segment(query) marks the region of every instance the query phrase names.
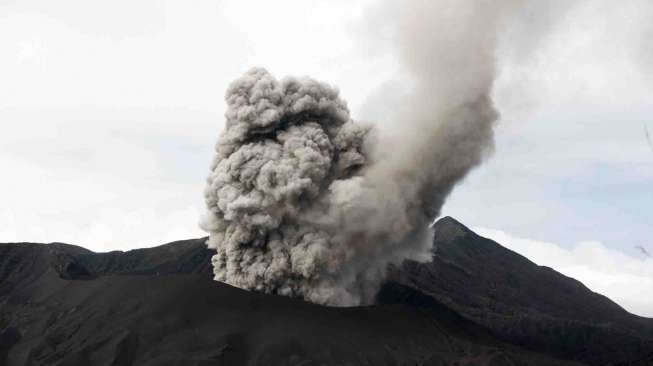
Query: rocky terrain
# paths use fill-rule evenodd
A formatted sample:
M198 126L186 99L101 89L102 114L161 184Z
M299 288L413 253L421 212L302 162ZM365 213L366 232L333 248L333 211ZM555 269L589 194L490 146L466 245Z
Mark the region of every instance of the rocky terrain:
M433 262L428 264L406 263L400 268L393 268L375 306L351 308L330 308L288 298L244 291L212 280L210 258L213 253L204 246L204 239L186 240L155 247L124 252L95 253L80 247L58 243L47 244L17 243L0 244L0 365L583 365L653 365L653 320L632 315L605 297L588 290L583 284L545 267L541 267L487 239L481 238L450 217L436 222Z

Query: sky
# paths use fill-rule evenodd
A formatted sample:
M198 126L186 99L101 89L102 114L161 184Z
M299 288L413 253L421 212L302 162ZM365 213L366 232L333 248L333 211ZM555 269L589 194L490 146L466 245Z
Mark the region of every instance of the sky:
M223 126L224 93L228 83L253 66L263 66L275 75L308 75L338 86L354 117L390 128L402 128L391 118L393 105L386 91L406 88L405 72L397 60L398 50L386 41L379 12L384 1L159 1L20 0L0 0L0 213L0 242L68 242L99 251L124 250L206 235L196 226L203 209L202 193L215 142ZM646 0L548 1L528 7L506 29L496 55L499 75L492 94L502 117L497 129L495 154L456 189L442 211L541 265L552 267L585 283L591 289L603 293L634 313L653 317L653 300L642 295L653 291L653 248L653 148L646 139L646 130L653 131L653 4ZM523 35L540 32L537 41Z

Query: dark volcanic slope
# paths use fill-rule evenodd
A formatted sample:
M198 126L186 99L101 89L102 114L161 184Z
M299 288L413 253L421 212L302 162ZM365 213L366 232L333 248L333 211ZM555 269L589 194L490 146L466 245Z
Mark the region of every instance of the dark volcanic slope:
M433 262L427 264L407 263L399 270L394 270L391 275L391 281L417 290L432 297L474 321L487 326L502 338L531 349L596 365L653 365L653 320L632 315L607 298L588 289L581 283L549 268L540 266L488 239L482 238L455 220L447 217L438 221L435 226L435 245Z
M214 253L205 246L205 238L173 242L153 248L138 249L125 252L117 251L105 253L91 253L77 257L89 271L99 274L143 274L156 275L167 274L212 273L210 258Z
M179 241L152 248L131 250L127 252L117 251L102 253L96 253L81 247L60 243L43 244L27 243L16 243L0 244L0 296L6 293L10 287L16 287L22 283L28 283L37 280L45 271L54 270L62 279L91 279L100 275L111 274L132 274L149 275L203 273L210 274L212 270L210 260L212 253L204 244L206 238Z
M247 292L211 280L210 252L201 239L176 242L157 247L126 252L94 253L79 247L63 244L0 244L0 365L354 365L568 365L554 358L564 358L594 365L653 365L653 346L650 339L652 320L631 315L605 297L591 292L578 282L545 267L541 267L491 241L477 236L453 219L445 218L436 223L434 263L428 264L407 263L401 270L395 270L379 295L381 306L343 309L318 306L291 299Z
M205 271L207 260L199 261L205 250L199 242L183 242L137 252L99 254L95 255L78 247L65 245L1 244L3 293L0 310L0 364L17 365L363 365L572 365L566 362L524 351L496 340L486 330L434 301L428 300L429 309L416 309L401 304L358 308L327 308L292 299L247 292L211 280ZM170 253L177 253L179 261L171 260ZM180 274L162 268L186 271Z

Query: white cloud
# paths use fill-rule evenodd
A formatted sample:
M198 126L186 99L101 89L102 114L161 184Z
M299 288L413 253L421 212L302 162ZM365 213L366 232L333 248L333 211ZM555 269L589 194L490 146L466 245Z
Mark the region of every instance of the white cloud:
M620 247L627 253L636 245L650 245L653 229L650 218L653 199L649 189L653 184L653 156L645 138L644 125L653 122L653 65L650 61L652 32L653 2L646 0L611 1L607 0L532 2L531 15L520 20L523 24L514 25L498 55L500 75L495 87L495 98L502 117L497 130L496 153L455 190L444 209L446 213L472 226L501 228L515 235L527 237L536 233L546 240L559 243L576 242L588 237L598 238L609 247ZM534 45L528 44L525 53L515 53L524 45L519 36L530 41L533 22L549 33ZM556 18L546 18L549 7L563 7Z
M97 252L102 252L155 246L178 240L201 237L206 235L197 228L198 219L201 211L199 205L168 211L149 208L136 208L128 210L121 208L102 207L100 211L81 218L68 215L62 215L54 217L34 212L22 211L15 213L12 208L5 208L0 211L0 219L4 224L0 229L0 234L5 242L37 242L46 243L55 241L79 245Z
M653 281L653 259L645 256L639 258L628 255L619 250L609 248L599 242L593 241L579 242L568 249L553 243L513 236L505 231L483 228L474 228L475 232L482 236L489 238L541 265L550 267L565 275L576 279L580 281L592 290L607 296L630 312L643 316L653 317Z
M0 168L3 173L0 183L0 241L61 241L80 244L94 250L126 249L159 244L167 241L203 236L196 223L203 204L202 194L214 144L223 123L223 94L230 81L248 68L259 64L268 67L276 74L310 74L339 85L347 99L362 101L366 88L359 87L376 79L376 68L365 68L348 34L347 23L359 16L364 3L320 1L292 1L270 4L253 1L149 1L145 2L115 1L108 5L89 1L65 0L55 5L43 0L0 3ZM266 11L251 11L263 7Z
M496 97L500 105L508 106L509 112L519 106L550 108L554 106L610 106L614 108L625 108L647 104L653 94L653 70L649 61L650 39L653 29L649 21L653 15L653 3L647 0L632 0L617 2L606 0L577 0L560 2L533 2L530 10L540 10L519 18L505 38L498 57L501 75L496 86ZM539 25L545 34L534 46L521 39L532 40L531 32L538 30L537 22L547 21L545 25ZM547 15L553 15L556 19L546 19ZM509 114L503 117L512 118Z

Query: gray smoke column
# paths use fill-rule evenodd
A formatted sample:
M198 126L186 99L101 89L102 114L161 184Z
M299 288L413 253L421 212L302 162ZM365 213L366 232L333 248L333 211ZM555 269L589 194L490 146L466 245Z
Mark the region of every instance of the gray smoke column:
M346 106L333 87L308 78L288 78L278 81L263 69L253 69L232 83L227 92L226 126L218 141L205 192L207 210L201 225L211 235L207 244L218 252L213 258L215 279L241 288L300 297L318 303L333 305L358 305L372 302L389 265L397 265L408 259L423 261L431 259L432 239L429 224L438 216L447 196L472 168L478 165L493 146L493 126L498 117L489 95L495 75L494 51L501 22L518 1L403 1L394 8L396 23L392 24L405 67L415 84L412 92L398 106L397 130L389 135L352 121Z

